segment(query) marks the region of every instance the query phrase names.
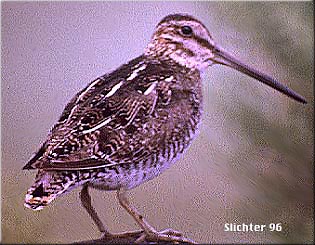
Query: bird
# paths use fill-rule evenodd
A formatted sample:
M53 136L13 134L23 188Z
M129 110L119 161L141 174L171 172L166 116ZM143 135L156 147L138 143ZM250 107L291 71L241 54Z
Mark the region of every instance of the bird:
M142 229L133 233L141 234L136 242L151 241L185 242L194 243L191 239L183 237L181 232L170 229L159 231L155 230L135 207L129 202L128 191L156 177L166 170L182 156L196 136L199 128L203 109L202 75L208 67L218 64L232 68L253 78L277 90L298 102L307 103L305 98L271 77L243 63L218 45L204 24L196 18L188 14L176 13L165 16L157 25L151 39L141 55L112 71L95 79L75 95L65 107L58 121L50 130L46 139L29 161L22 169L27 170L37 170L34 183L27 191L24 205L33 210L41 210L59 196L68 192L77 187L82 187L80 194L82 204L102 234L108 237L123 237L132 233L128 232L113 234L105 227L92 205L89 187L106 191L116 191L119 203L134 219Z

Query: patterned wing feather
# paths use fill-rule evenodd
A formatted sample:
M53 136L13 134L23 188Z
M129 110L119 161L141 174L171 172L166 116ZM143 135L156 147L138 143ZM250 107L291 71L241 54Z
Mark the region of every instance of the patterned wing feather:
M123 129L131 125L136 117L143 120L153 112L157 98L157 94L154 89L154 80L144 81L144 76L141 72L145 66L141 61L143 59L140 57L123 66L111 73L97 79L92 82L75 96L65 108L57 123L52 129L46 141L40 149L23 169L35 169L35 168L56 170L67 169L82 169L99 167L117 164L119 162L112 162L109 157L117 152L124 144L123 133Z

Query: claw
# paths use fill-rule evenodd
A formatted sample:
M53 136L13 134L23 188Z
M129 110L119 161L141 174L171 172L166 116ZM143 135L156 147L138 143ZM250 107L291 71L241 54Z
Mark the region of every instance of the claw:
M171 235L179 237L183 236L182 235L182 233L178 231L168 228L169 229L161 230L163 231L159 232L167 235Z
M143 230L140 230L136 231L126 232L113 234L105 233L103 234L103 238L127 238L141 236L144 234L140 234L145 232Z
M137 244L139 244L145 242L145 241L150 242L157 242L162 241L171 242L176 244L181 243L195 244L197 243L188 238L183 237L181 232L170 229L167 229L159 232L155 232L151 231L150 232L146 232L139 237L135 242Z

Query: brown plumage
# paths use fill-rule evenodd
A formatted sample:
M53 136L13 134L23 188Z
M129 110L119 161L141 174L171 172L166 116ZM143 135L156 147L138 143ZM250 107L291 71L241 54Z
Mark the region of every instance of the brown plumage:
M180 236L172 231L157 233L127 201L125 191L155 177L169 167L181 155L191 142L197 130L202 110L201 72L210 65L218 63L229 66L257 79L299 101L306 103L304 98L271 78L241 63L217 46L206 28L201 22L188 15L175 14L165 17L158 25L151 41L146 48L144 54L108 74L100 77L93 81L70 101L40 149L23 169L38 169L34 185L28 190L25 201L25 206L35 210L41 209L58 196L80 185L84 186L81 197L84 205L101 231L108 235L110 234L100 221L90 203L87 188L89 186L106 190L118 190L118 198L121 204L136 220L146 234L140 239L179 241L191 241Z

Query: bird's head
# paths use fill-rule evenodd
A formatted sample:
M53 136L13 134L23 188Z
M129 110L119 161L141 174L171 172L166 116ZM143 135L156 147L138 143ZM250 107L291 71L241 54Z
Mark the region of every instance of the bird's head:
M209 32L203 23L191 16L182 14L173 14L167 16L161 20L157 26L150 42L145 50L145 55L152 58L160 60L174 62L184 67L194 70L203 71L209 66L215 64L221 64L233 68L266 84L294 99L305 104L307 102L303 97L284 85L278 82L269 76L260 72L255 69L248 66L235 58L215 43Z
M214 43L210 34L206 27L198 20L188 15L175 14L167 16L161 20L157 26L152 38L145 52L147 54L163 60L170 60L175 62L190 69L195 69L202 71L209 66L209 59L214 57L212 50Z

